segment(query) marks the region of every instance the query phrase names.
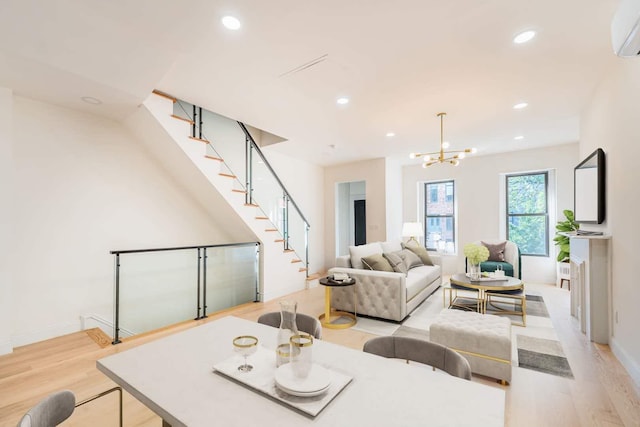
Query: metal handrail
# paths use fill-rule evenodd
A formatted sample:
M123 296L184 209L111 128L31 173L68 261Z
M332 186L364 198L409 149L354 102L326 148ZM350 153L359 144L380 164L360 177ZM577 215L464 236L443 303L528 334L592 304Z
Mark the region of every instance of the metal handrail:
M158 248L144 249L122 250L118 250L110 251L110 254L142 253L147 252L169 251L174 250L181 250L196 249L205 248L226 247L241 246L260 245L260 242L242 242L240 243L232 243L209 245L204 245L190 246L178 247Z
M246 127L241 121L236 121L241 128L250 142L252 146L257 152L260 156L266 166L278 183L287 197L290 202L291 202L306 225L310 227L308 220L305 218L300 209L292 198L290 194L264 155L255 141Z

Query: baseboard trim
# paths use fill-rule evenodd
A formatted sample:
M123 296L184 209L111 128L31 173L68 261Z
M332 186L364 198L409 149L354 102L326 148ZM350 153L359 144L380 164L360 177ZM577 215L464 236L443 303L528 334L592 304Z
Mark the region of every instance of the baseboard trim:
M640 394L640 367L627 352L623 347L619 345L614 336L610 338L610 347L612 351L629 374L632 379L637 392Z
M13 345L11 339L6 339L8 340L0 341L0 355L2 355L9 354L13 352Z
M109 336L113 337L114 330L114 326L113 322L102 317L98 315L92 314L88 314L80 316L81 326L81 330L96 328L100 328L103 332ZM133 331L121 327L119 332L120 338L126 338L135 335Z
M76 332L79 330L77 322L64 322L53 325L51 325L41 329L12 335L11 340L13 344L14 348L42 341Z

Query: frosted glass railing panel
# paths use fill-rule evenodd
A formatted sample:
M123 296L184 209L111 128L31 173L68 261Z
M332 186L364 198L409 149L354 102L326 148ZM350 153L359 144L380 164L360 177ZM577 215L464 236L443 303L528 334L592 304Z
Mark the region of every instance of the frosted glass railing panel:
M306 240L305 231L306 229L305 222L295 208L290 203L288 211L288 222L289 248L294 249L298 258L304 263L306 262Z
M257 262L258 250L257 246L245 246L243 247L232 247L208 248L206 266L207 273L206 284L206 305L208 314L234 306L256 301L257 294L258 272Z
M284 194L283 190L275 177L268 168L256 150L252 148L252 179L253 187L252 198L253 202L259 205L261 210L280 231L283 232L283 216L284 202L283 198Z
M153 252L122 254L120 258L120 300L119 304L121 337L146 332L197 317L197 282L198 260L197 249L160 252Z
M246 166L245 157L245 137L244 133L236 121L227 118L203 109L202 112L202 130L203 138L209 141L214 151L223 159L224 163L222 173L230 173L236 176L243 186L246 180L245 175ZM224 170L225 165L228 170Z

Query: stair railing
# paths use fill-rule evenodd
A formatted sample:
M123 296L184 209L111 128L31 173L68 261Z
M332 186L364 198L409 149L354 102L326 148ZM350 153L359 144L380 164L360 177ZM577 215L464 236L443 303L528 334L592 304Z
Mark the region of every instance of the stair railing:
M309 223L256 142L245 124L222 116L181 100L174 102L174 114L191 121L191 138L207 143L207 150L212 156L219 160L228 171L225 175L235 180L235 184L245 193L245 204L260 209L263 218L269 218L274 226L281 234L284 252L295 252L298 258L304 258L304 270L307 277L309 273ZM264 191L256 188L259 180L271 180L279 195L267 194L274 189L266 185ZM255 170L258 165L267 172L268 178L260 178ZM242 133L244 145L240 145L240 133L234 135L234 130L229 127L233 124Z
M260 251L260 242L244 242L223 244L109 251L114 257L114 307L113 344L120 343L123 330L128 336L146 332L191 319L196 320L206 318L209 308L217 311L250 302L260 301L259 277Z

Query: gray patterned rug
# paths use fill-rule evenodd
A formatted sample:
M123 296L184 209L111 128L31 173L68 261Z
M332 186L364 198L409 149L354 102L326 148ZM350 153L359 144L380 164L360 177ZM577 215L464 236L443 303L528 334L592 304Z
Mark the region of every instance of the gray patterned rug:
M567 378L573 378L571 368L563 351L552 324L546 305L542 296L533 294L527 294L527 327L513 326L512 330L514 346L512 352L513 356L512 365L518 367ZM437 291L424 302L406 319L401 324L369 318L358 317L358 322L354 328L366 332L382 336L388 335L414 337L429 340L429 325L442 309L442 291ZM522 321L520 316L509 316L514 323Z

